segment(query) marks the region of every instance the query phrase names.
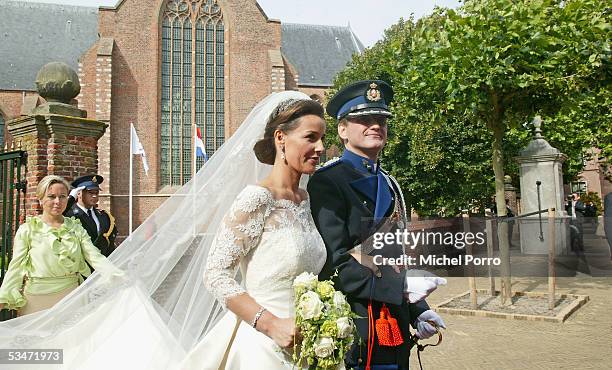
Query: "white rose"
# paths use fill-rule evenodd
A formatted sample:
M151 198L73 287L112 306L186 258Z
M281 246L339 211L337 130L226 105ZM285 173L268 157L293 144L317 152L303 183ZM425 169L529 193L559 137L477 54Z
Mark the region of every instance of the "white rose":
M303 287L307 289L313 289L318 281L318 276L308 272L304 272L295 278L293 285L295 287Z
M338 291L334 292L333 301L335 307L340 308L344 306L347 302L345 297L344 294Z
M332 339L328 337L322 337L315 342L314 351L319 358L323 358L331 356L333 352L336 347Z
M306 320L319 317L322 313L323 308L324 306L316 292L308 291L301 296L300 301L298 305L298 310L302 316Z
M352 334L353 330L353 326L349 318L347 317L342 317L335 321L336 322L338 330L338 337L341 338L345 338Z

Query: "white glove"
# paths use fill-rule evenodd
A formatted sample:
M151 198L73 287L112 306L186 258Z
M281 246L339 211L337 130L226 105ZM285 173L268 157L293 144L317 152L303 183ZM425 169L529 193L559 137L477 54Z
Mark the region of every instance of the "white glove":
M82 186L75 188L70 191L69 195L73 197L75 199L77 199L78 193L85 189L85 186Z
M447 280L425 271L419 270L410 270L406 273L404 288L404 297L411 303L415 303L428 297L428 295L437 289L438 285L447 285Z
M425 339L429 338L434 335L437 331L436 327L429 322L430 321L434 323L440 328L447 329L441 317L437 313L432 310L427 310L418 316L416 320L416 334L417 338L421 339Z

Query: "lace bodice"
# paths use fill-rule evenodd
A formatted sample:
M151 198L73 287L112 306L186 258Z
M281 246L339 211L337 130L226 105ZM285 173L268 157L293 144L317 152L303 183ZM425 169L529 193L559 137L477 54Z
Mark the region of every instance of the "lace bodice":
M223 220L207 260L204 277L205 285L224 306L228 298L247 292L262 305L265 300L292 306L293 302L285 302L292 293L292 284L295 277L305 271L318 274L325 263L326 253L323 241L317 230L311 215L308 197L299 204L285 199L274 199L271 192L265 187L249 185L240 193ZM236 282L235 274L237 265L241 268L243 285Z

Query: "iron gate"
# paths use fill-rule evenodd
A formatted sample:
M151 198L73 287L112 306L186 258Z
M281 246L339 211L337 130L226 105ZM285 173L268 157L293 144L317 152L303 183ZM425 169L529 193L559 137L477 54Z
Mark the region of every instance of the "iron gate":
M22 204L22 194L25 194L26 186L26 181L21 178L25 173L25 169L27 156L25 151L18 150L14 151L0 153L0 191L2 195L0 219L1 224L0 231L0 240L1 244L0 249L0 284L3 280L9 263L12 257L13 238L16 230L20 222L20 211ZM13 317L15 313L7 310L0 311L0 321L6 320Z

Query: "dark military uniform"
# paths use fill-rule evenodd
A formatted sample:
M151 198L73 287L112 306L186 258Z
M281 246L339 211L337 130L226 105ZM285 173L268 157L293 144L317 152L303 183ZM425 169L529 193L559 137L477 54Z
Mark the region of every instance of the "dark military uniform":
M67 208L63 215L67 217L74 217L78 219L91 238L92 242L100 251L104 256L108 257L115 249L115 241L118 231L116 227L114 218L109 212L92 207L92 211L99 222L99 230L94 219L87 214L77 203L76 199L70 195ZM85 186L85 190L99 189L99 185L103 180L102 176L96 175L88 175L76 179L71 185L76 188Z
M350 254L354 247L362 244L384 223L390 222L391 216L396 217L398 212L403 214L403 222L407 221L401 192L396 182L371 160L345 150L343 156L335 162L327 165L315 172L308 183L312 215L327 248L327 260L319 276L321 280L333 278L337 289L345 293L354 312L361 317L355 321L360 338L347 357L347 367L365 368L368 351L367 347L369 327L368 306L371 301L374 321L379 318L381 308L384 302L398 323L405 343L398 346L380 346L375 337L371 365L396 365L384 369L407 369L410 348L409 327L421 313L429 309L427 303L423 301L413 304L407 303L404 297L405 269L398 273L390 266L379 265L381 276L377 278L371 269L362 264ZM390 115L386 105L393 96L389 86L380 81L364 81L340 91L332 100L327 108L329 114L339 119L350 113ZM378 254L384 257L400 257L404 252L402 245L386 245L380 250L361 250L371 256ZM396 222L395 229L405 227L401 222ZM376 99L369 104L369 98Z

